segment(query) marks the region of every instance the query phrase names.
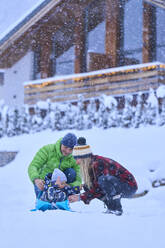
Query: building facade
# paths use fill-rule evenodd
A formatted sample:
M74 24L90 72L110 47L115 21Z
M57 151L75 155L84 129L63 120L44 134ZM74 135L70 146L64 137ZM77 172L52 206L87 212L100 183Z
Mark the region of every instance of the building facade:
M0 67L1 71L0 90L0 98L4 98L6 103L10 105L19 105L24 102L23 87L23 83L26 81L51 77L58 75L67 75L75 73L81 73L128 65L131 65L158 61L165 64L165 30L164 26L165 20L165 5L163 1L145 0L67 0L45 0L29 15L4 37L0 41Z

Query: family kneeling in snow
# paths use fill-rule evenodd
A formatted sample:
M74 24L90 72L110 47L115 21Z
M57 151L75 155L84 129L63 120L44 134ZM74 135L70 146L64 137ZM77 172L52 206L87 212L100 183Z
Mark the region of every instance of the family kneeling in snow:
M133 196L137 190L137 183L134 177L130 172L117 162L110 158L106 158L98 155L93 155L90 146L86 144L86 139L83 137L78 138L72 133L68 133L54 144L50 144L43 147L38 151L28 168L28 173L30 178L33 183L36 196L36 210L38 209L44 211L48 209L58 209L71 210L69 204L80 200L87 204L89 204L92 199L96 198L104 202L107 208L106 213L111 213L117 215L122 215L123 211L121 203L121 198L129 198Z

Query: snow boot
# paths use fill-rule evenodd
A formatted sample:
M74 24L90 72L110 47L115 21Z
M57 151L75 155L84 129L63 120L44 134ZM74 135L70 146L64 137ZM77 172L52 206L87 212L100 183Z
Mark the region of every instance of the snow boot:
M107 209L105 213L110 214L108 213L114 214L118 216L122 215L123 212L121 202L121 195L119 194L120 195L110 196L106 196L106 200L105 198L104 202L107 207Z

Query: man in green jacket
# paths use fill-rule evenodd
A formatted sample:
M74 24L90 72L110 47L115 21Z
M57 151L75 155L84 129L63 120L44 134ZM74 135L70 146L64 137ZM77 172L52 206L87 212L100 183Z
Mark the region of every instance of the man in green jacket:
M41 195L44 188L44 182L45 176L49 173L53 173L54 169L57 168L64 172L67 178L67 183L72 186L80 186L81 184L80 169L73 157L72 154L73 149L77 142L77 139L75 135L71 133L67 133L64 137L60 139L54 144L50 144L43 147L38 151L30 164L28 168L28 172L30 179L34 185L36 195L37 199Z

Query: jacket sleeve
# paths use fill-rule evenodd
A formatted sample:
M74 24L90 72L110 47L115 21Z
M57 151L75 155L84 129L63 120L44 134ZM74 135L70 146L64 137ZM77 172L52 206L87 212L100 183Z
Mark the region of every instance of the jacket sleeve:
M47 146L45 146L41 148L36 154L33 159L28 168L28 174L30 179L34 184L34 180L37 178L40 178L40 171L42 167L43 169L44 163L45 165L48 159L48 150Z
M81 194L80 193L80 198L85 204L89 204L92 199L96 198L100 199L102 196L101 191L100 193L100 188L98 187L93 187L91 188L85 192Z
M76 172L76 180L72 183L69 184L72 186L79 186L83 183L82 182L80 174L80 167L79 166L73 158L72 163L72 167Z

